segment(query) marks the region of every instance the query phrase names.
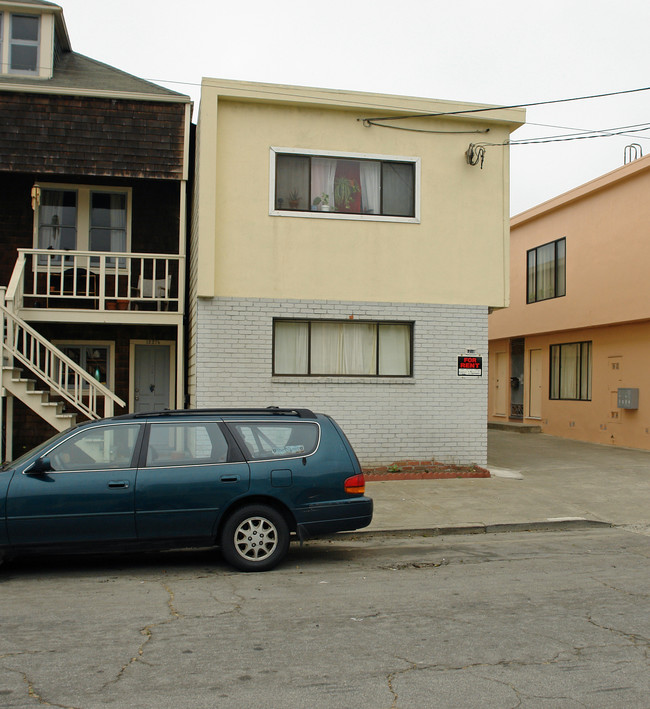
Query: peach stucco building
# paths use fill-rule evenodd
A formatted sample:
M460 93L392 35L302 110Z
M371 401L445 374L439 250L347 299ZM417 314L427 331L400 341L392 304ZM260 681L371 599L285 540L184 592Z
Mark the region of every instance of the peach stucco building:
M543 432L574 439L650 450L650 304L649 289L650 255L650 156L643 157L511 219L510 306L489 315L489 356L490 360L488 420L493 422L516 421L539 424Z

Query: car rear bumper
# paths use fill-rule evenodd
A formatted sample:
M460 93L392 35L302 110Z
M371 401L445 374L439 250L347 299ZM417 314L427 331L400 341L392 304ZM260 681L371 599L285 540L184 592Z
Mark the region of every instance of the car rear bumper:
M361 496L342 501L311 505L296 511L296 518L300 538L304 539L344 531L350 531L366 527L371 523L373 514L373 501L369 498Z

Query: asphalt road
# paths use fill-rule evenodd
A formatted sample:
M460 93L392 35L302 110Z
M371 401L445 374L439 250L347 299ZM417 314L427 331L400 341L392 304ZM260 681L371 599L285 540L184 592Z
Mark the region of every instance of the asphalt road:
M650 704L648 649L650 634L650 537L618 529L603 529L567 532L517 533L440 537L360 535L335 541L320 540L292 549L287 562L267 574L237 574L225 566L213 550L148 555L17 560L0 568L0 707L7 708L48 706L93 709L101 707L210 708L437 708L647 708Z

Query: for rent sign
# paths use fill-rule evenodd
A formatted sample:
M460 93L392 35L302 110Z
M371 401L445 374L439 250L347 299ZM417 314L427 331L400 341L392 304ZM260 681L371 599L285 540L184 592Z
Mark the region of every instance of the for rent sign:
M466 355L458 356L458 376L482 376L482 356Z

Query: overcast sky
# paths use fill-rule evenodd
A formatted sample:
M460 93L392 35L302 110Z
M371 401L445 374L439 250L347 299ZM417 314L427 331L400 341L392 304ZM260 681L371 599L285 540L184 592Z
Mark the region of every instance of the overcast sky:
M650 2L646 0L527 0L398 0L331 0L325 3L306 0L174 0L56 0L63 8L73 50L191 96L198 108L202 76L355 90L504 105L527 103L650 87ZM646 154L650 152L650 130L612 137L511 147L511 214L516 214L624 164L625 146L638 142ZM650 123L650 90L614 97L527 108L527 125L513 134L513 140L572 133L569 129L600 130Z

